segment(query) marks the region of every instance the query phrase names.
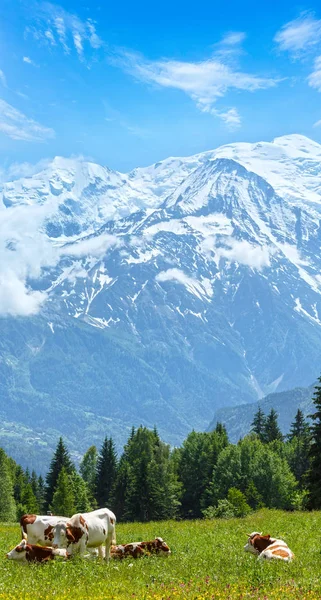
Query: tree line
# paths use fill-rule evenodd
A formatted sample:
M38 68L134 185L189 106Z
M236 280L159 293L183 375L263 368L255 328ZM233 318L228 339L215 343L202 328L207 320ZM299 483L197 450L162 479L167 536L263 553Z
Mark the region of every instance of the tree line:
M219 422L212 432L190 432L180 448L172 449L160 439L157 429L150 430L141 426L132 430L122 453L118 458L112 437L106 437L100 449L92 445L84 455L77 470L62 437L58 442L48 473L44 479L33 471L24 470L0 448L0 521L14 521L25 513L43 514L50 511L54 514L67 516L105 506L112 508L119 521L144 521L164 519L243 516L262 507L286 509L321 509L321 377L314 396L315 411L309 424L299 408L287 436L283 436L279 428L277 413L272 409L266 416L260 407L254 417L249 434L235 444L229 442L225 427Z

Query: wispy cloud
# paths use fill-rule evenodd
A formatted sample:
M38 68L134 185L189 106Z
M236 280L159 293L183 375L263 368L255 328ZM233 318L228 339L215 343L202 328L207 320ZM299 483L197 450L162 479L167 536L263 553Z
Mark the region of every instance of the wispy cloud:
M53 129L46 127L31 119L15 108L0 98L0 131L12 139L31 142L42 142L49 138L53 138L55 134Z
M26 56L23 57L23 62L36 67L38 66L30 57Z
M319 120L313 124L313 127L316 128L321 126L321 119Z
M118 110L114 108L104 99L103 103L105 111L105 121L110 123L114 122L118 124L122 128L126 130L131 134L139 138L146 138L150 136L151 132L147 129L138 125L128 122L128 119Z
M316 89L317 91L321 92L321 56L319 56L315 59L314 64L314 69L310 75L309 74L308 80L309 86Z
M96 30L95 24L90 18L83 20L76 15L67 11L60 6L49 2L45 2L38 5L37 15L33 19L35 24L27 28L26 33L32 35L36 40L47 43L51 46L62 47L64 54L70 54L73 49L77 52L78 56L81 61L85 61L85 54L86 46L92 49L98 49L104 45Z
M221 118L228 124L239 124L239 117L236 109L232 108L228 110L218 110L215 105L216 101L230 91L236 90L241 91L255 91L272 87L276 85L278 80L250 74L228 64L217 56L201 62L186 62L167 59L152 61L139 54L127 51L123 51L114 61L137 80L150 84L155 84L162 87L178 89L186 93L196 104L199 110Z
M316 19L312 13L303 12L298 18L287 23L277 32L274 39L280 50L289 52L293 58L300 58L307 52L316 47L321 42L321 20Z
M0 80L1 84L5 87L7 86L6 78L4 73L0 68Z

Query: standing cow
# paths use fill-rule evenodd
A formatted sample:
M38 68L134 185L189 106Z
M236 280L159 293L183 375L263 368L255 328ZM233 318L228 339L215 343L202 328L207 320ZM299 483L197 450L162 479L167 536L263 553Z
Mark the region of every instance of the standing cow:
M20 522L22 537L23 539L27 539L29 544L38 544L42 546L52 546L54 535L54 528L58 522L68 522L69 518L61 516L26 514L21 517Z
M84 557L86 549L98 548L99 557L103 558L105 549L105 559L109 561L110 555L110 548L112 544L116 544L116 534L115 532L116 518L113 512L106 508L102 508L88 513L79 513L74 515L66 521L62 520L57 523L54 528L53 548L67 548L67 557L77 553Z

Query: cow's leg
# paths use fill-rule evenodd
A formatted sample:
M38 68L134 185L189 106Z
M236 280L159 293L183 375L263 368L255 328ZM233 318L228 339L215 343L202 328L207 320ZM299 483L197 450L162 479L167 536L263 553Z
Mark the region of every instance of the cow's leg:
M105 541L105 560L108 561L109 561L110 557L110 549L112 544L113 538L113 532L111 531L112 532L108 532L107 537Z
M103 543L102 545L98 547L98 555L100 559L104 559L105 557L105 549Z

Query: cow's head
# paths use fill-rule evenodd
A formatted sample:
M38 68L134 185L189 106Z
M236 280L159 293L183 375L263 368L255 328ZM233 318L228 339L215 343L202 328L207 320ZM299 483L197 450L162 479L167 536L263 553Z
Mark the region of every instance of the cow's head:
M254 532L249 534L248 541L246 545L244 546L244 550L251 552L255 554L259 554L266 549L269 545L273 543L270 534L263 536L261 532Z
M158 552L162 553L165 556L167 556L172 553L169 547L165 541L160 537L156 537L158 538L155 538L155 544Z
M10 560L14 560L22 562L27 562L26 554L27 546L27 542L24 538L16 547L6 554L6 557Z
M53 542L52 544L53 548L67 548L68 544L73 541L73 537L70 528L70 524L63 521L58 521L53 529Z

